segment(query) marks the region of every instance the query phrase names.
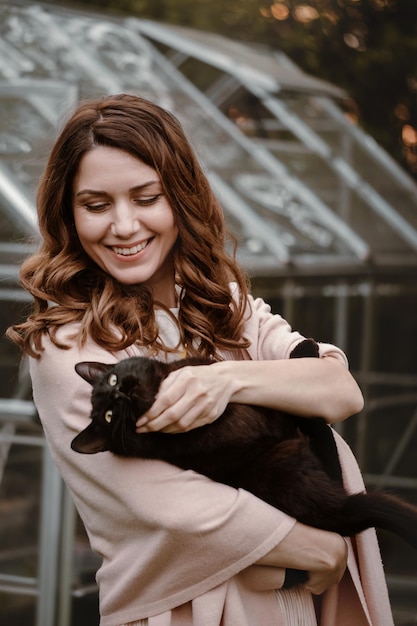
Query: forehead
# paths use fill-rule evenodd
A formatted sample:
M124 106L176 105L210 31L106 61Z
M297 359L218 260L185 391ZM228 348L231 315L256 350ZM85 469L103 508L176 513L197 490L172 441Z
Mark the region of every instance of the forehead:
M104 190L110 186L125 187L129 188L147 184L151 182L159 183L160 179L156 171L138 158L127 152L121 149L104 146L96 146L82 156L74 181L74 192L78 192L83 189Z

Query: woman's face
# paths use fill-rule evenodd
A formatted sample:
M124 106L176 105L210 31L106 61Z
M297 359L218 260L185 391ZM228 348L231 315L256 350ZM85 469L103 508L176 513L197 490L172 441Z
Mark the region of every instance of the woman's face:
M72 203L76 230L82 247L92 260L115 279L124 284L145 284L152 288L154 299L161 301L167 306L175 306L173 249L178 233L171 207L163 193L160 179L156 171L125 151L110 147L97 146L85 154L81 161L74 182Z

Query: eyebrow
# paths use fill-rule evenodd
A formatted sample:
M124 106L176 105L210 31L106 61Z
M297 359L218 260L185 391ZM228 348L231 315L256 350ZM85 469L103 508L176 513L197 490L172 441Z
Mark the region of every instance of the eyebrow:
M139 185L133 187L129 189L129 193L133 193L145 190L150 187L154 185L161 185L160 180L151 180ZM90 189L82 189L75 194L75 198L84 195L96 195L94 194L103 195L108 195L107 191L98 190Z

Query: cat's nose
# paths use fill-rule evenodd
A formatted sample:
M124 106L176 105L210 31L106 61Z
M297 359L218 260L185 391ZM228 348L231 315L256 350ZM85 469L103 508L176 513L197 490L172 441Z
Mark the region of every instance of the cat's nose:
M117 386L118 387L114 387L111 394L113 400L117 400L122 398L126 399L128 397L125 393L121 391L119 387Z

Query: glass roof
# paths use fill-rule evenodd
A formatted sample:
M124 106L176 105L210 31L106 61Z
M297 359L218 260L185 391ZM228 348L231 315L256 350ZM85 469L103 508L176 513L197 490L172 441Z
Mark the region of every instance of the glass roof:
M89 12L71 11L51 5L20 2L0 3L0 242L15 242L36 231L34 205L36 186L52 141L67 113L80 99L125 91L153 99L179 116L202 161L213 186L223 205L227 221L239 243L239 257L250 273L258 275L300 271L330 273L360 271L370 268L417 266L417 186L371 138L346 118L340 105L345 95L341 90L302 72L281 54L211 34L134 18L112 18Z

